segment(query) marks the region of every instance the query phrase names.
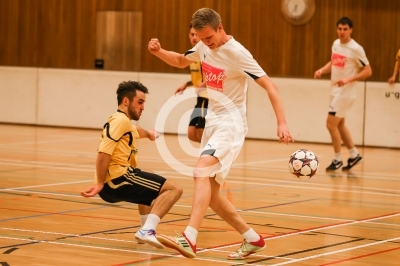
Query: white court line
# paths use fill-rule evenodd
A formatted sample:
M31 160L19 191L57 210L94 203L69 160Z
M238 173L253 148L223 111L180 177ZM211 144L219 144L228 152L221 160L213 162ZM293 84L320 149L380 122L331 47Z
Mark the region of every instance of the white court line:
M57 139L37 141L13 142L4 143L0 144L0 147L3 147L16 145L20 146L21 145L38 144L53 143L62 142L60 143L71 142L81 141L92 140L99 140L99 138L89 137L84 138L80 137L81 138L66 138L62 139L58 138Z
M263 180L260 178L249 178L245 181L234 181L234 179L241 179L234 177L230 177L230 183L242 184L262 186L271 187L276 187L291 188L311 190L325 191L346 192L369 195L379 195L393 197L400 197L397 190L380 189L378 190L392 192L390 193L368 191L365 190L376 190L376 188L368 187L364 187L352 186L351 189L339 189L336 187L342 187L342 185L330 185L314 183L311 185L306 186L296 185L279 185L281 184L266 183L250 182L247 180ZM177 179L183 179L187 180L187 177L178 177L172 172L165 171L163 172L155 172L165 177L169 177ZM294 184L299 184L299 182L290 181L274 180L267 180L270 182L274 181L282 183L282 182ZM95 170L91 170L77 169L72 168L66 170L72 170L88 172L92 172ZM7 188L6 190L15 190L19 188ZM332 188L320 188L323 187L330 187L335 186ZM60 169L64 169L56 167L54 168ZM347 187L344 184L343 187ZM36 186L32 186L33 189ZM315 187L319 185L321 187Z
M10 162L9 166L10 165L19 166L23 166L48 165L63 165L80 166L89 167L94 169L94 166L86 164L67 164L60 162L50 162L27 160L21 160L1 159L0 164L8 165L2 162ZM393 177L397 178L400 177L400 174L391 174L379 173L379 178L376 174L357 172L352 172L352 174L357 175L362 175L361 179L362 178L372 178L375 180L382 180L397 181L397 179L385 178L381 177ZM234 169L241 169L246 165L263 164L267 164L270 162L287 161L287 159L276 159L272 160L266 160L253 162L239 163L234 163L231 168ZM267 171L271 171L283 173L289 173L286 167L257 167L248 167L248 170ZM153 157L141 156L141 162L157 162L164 163L164 160L158 159L154 159ZM186 160L183 159L179 162L190 162L194 164L193 160L188 159ZM327 176L331 175L326 173L321 173L317 175ZM332 173L336 175L342 174L345 175L348 173ZM177 163L169 163L175 165ZM95 156L92 157L95 158ZM168 161L165 162L168 163Z
M297 231L292 233L284 234L276 236L268 237L264 237L265 242L266 241L270 241L275 239L288 237L306 233L324 230L340 227L344 226L348 226L356 224L370 222L376 220L389 218L393 217L400 216L400 213L396 214L393 214L385 216L376 217L359 221L358 220L351 222L347 223L343 223L324 227L320 227L301 231ZM389 240L384 240L365 245L359 246L352 249L361 248L367 246L379 244L400 239L400 237L396 237L398 238L387 239ZM240 245L238 244L230 244L232 245L227 245L221 246L217 248L205 249L198 252L198 253L203 252L210 251L218 251L219 249L232 247ZM277 265L281 265L291 263L308 259L312 258L315 256L311 256L304 259L297 260L286 262L282 264L275 264ZM316 255L317 257L320 256L325 256L324 254L328 255L333 252L329 252L321 255ZM342 252L344 251L334 251L334 253ZM275 257L278 258L280 257Z
M338 250L324 253L315 255L292 260L276 264L272 264L277 266L280 265L284 265L294 263L311 259L321 257L339 253L345 252L353 250L371 246L378 245L384 243L390 242L391 241L395 241L400 239L400 237L395 237L397 238L386 239L388 240L383 240L367 244L357 246Z
M230 183L243 184L250 185L254 185L268 187L275 187L294 188L310 190L314 190L342 192L358 193L362 194L379 195L399 197L400 195L396 189L391 190L387 189L378 189L374 187L356 186L351 186L352 189L338 189L338 187L349 187L345 185L325 184L312 183L306 186L298 185L281 185L272 183L272 182L285 183L296 184L300 184L300 183L304 184L306 182L271 179L267 179L268 183L249 182L248 180L253 180L260 181L266 179L258 178L246 178L246 181L234 181L235 179L238 180L243 179L240 177L236 177L232 176L228 179ZM166 177L180 179L188 179L175 176L173 172L166 171L163 175ZM364 190L379 190L391 192L391 193L367 191ZM326 187L330 188L319 188L314 186Z
M285 216L301 218L320 220L330 220L346 222L351 222L356 220L344 219L334 218L314 216L298 215L282 213L265 212L261 212L249 210L245 210L237 209L238 212L244 213L259 214L263 214L281 216ZM3 190L8 191L12 191L16 193L42 194L44 195L59 196L68 197L83 198L79 194L73 195L69 194L65 194L46 192L38 192L26 190L19 190L20 188L14 189L0 189L1 192ZM366 222L366 223L383 225L388 226L400 226L396 224L380 223L372 222ZM174 206L176 207L189 208L193 207L190 205L175 204ZM77 183L92 182L92 180L85 180L87 181L69 182L72 183ZM96 196L91 198L97 200L102 200L100 197ZM59 185L67 183L61 183L57 184L52 185ZM36 186L31 187L40 187L40 185Z
M30 188L38 188L42 187L55 186L66 185L73 184L86 183L90 181L90 180L84 180L85 181L77 181L67 182L59 183L47 184L31 186L20 187L4 189L0 189L0 191L15 190L20 190ZM92 181L92 182L95 180L91 180Z
M181 258L185 258L181 255L172 255L164 253L160 253L145 251L141 251L129 249L117 248L110 248L106 247L94 246L80 244L76 244L60 242L51 241L43 240L34 240L12 237L8 237L0 236L0 239L7 239L11 240L24 241L34 243L43 243L61 245L76 247L94 249L106 250L123 252L132 253L144 254L148 255L148 254L165 257ZM218 260L208 259L196 257L195 260L205 261L219 263L232 264L232 261L224 260ZM240 265L248 265L261 266L263 265L255 264L240 263ZM147 261L151 262L151 258Z
M251 211L246 211L238 210L238 212L250 213L261 214L271 215L282 216L287 216L292 217L309 219L324 220L340 221L345 222L350 222L355 221L357 220L345 219L338 218L324 217L315 216L299 215L292 214L280 213L265 212ZM364 223L381 225L390 226L400 226L400 224L385 223L375 222L370 222L368 221Z

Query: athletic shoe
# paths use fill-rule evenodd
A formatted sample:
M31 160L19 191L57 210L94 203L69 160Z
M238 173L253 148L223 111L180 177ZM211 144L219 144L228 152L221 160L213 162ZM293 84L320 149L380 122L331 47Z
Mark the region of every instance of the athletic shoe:
M354 166L360 162L362 161L362 157L358 154L355 158L349 158L348 161L348 165L343 167L342 170L345 171L349 170Z
M249 243L244 240L241 245L239 249L229 254L228 257L229 260L240 260L245 259L250 255L257 252L264 250L266 247L266 245L264 240L260 235L260 239L258 241Z
M148 230L145 230L141 229L135 233L135 239L140 243L146 243L151 245L157 248L162 249L165 247L157 240L156 235L156 231L152 229Z
M182 233L177 232L177 236L167 236L162 234L157 236L157 240L161 243L167 247L174 249L181 253L184 256L188 258L195 258L196 256L196 245L192 245L188 239L186 237L184 233L180 234Z
M340 168L343 164L343 162L341 161L337 161L335 158L330 165L326 168L326 171L334 171Z

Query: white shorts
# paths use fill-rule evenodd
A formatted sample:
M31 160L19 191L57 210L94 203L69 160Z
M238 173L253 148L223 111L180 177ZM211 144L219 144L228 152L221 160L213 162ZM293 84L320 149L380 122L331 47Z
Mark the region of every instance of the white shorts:
M245 137L248 131L247 126L231 125L222 124L220 125L206 126L203 132L201 144L202 146L200 150L201 154L209 154L215 157L219 160L220 164L213 172L210 176L215 176L217 182L222 185L224 182L228 174L232 164L238 155L244 143Z
M330 113L336 117L342 118L345 117L348 111L352 106L355 101L355 98L351 98L338 96L330 95L329 115Z

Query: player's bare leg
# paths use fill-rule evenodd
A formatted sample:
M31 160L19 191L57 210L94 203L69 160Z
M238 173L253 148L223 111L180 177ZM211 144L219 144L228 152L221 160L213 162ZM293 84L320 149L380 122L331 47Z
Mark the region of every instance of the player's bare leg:
M215 178L210 178L211 189L211 193L210 208L219 216L241 234L245 232L251 228L238 213L236 209L230 201L226 198L220 194L220 183L216 182Z
M197 128L194 126L189 126L188 129L188 138L192 141L196 142L200 142L201 139L200 137L200 141L197 136Z
M362 161L363 158L362 158L355 146L351 136L350 132L346 126L345 125L345 119L343 118L339 124L338 127L342 140L344 144L348 149L350 153L350 157L349 157L347 165L342 168L342 170L346 171L351 169L351 168L357 164Z
M179 199L183 193L183 189L179 187L174 183L172 181L166 180L161 189L157 198L153 201L152 205L148 208L142 207L144 206L139 206L139 210L145 213L150 210L149 214L144 224L135 234L135 239L140 243L146 243L151 245L157 248L165 248L157 239L155 227L158 223Z
M204 129L202 128L196 128L196 134L197 142L199 142L200 144L202 137L202 136Z
M247 258L251 254L264 250L266 246L264 239L253 230L245 221L239 214L236 209L230 201L226 198L220 194L220 184L216 182L215 178L210 178L211 190L212 190L211 195L210 206L213 210L219 216L230 225L243 236L249 236L249 240L245 239L240 247L236 251L229 254L227 259L235 260L239 260Z
M340 133L341 139L342 140L344 145L349 149L350 149L354 148L354 144L349 130L348 129L345 124L345 118L342 118L338 125L338 129Z
M326 126L329 132L331 137L332 143L334 150L335 153L340 153L341 151L341 143L342 141L339 129L338 130L338 126L342 118L339 118L332 115L328 115Z
M194 193L192 207L192 212L190 218L189 224L183 233L173 236L161 235L157 236L158 241L167 247L174 249L181 253L184 257L193 258L196 256L196 242L197 234L204 216L210 203L211 195L211 187L209 177L215 168L219 163L218 159L213 156L208 155L200 157L193 171L194 181Z
M194 177L194 194L193 201L192 205L193 207L189 223L189 225L197 230L199 229L202 221L210 202L211 196L211 186L210 182L209 177L212 173L213 169L220 164L217 158L213 156L201 156L198 161L196 165L193 173Z
M340 122L343 118L339 118L332 115L328 115L326 125L331 137L332 143L334 150L335 154L340 154L342 141L340 133L338 126ZM334 171L338 169L343 165L342 160L338 160L335 158L332 162L326 169L326 171Z

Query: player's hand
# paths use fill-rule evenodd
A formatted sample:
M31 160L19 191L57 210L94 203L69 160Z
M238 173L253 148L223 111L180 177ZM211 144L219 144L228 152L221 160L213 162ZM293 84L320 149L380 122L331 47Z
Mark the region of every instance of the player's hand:
M292 137L286 124L281 124L279 125L278 126L278 132L277 132L279 139L279 143L282 143L289 144L289 142L294 142L294 139Z
M388 83L390 84L394 84L395 80L395 76L394 78L393 76L389 78Z
M92 187L85 191L83 191L79 194L82 194L80 195L86 198L93 197L95 196L103 189L104 185L105 184L96 184L96 185Z
M149 140L153 141L157 139L157 137L158 139L160 135L156 130L152 129L149 129L151 130L147 130L147 136Z
M333 84L336 85L339 87L342 87L348 83L349 83L348 79L342 79L338 81Z
M320 78L321 78L322 74L322 71L321 70L317 70L316 72L315 70L314 77L315 79Z
M186 83L176 89L175 94L175 95L178 94L182 94L186 88L187 88Z
M152 38L149 42L148 46L148 50L153 54L157 53L161 48L161 45L158 39L156 38Z

